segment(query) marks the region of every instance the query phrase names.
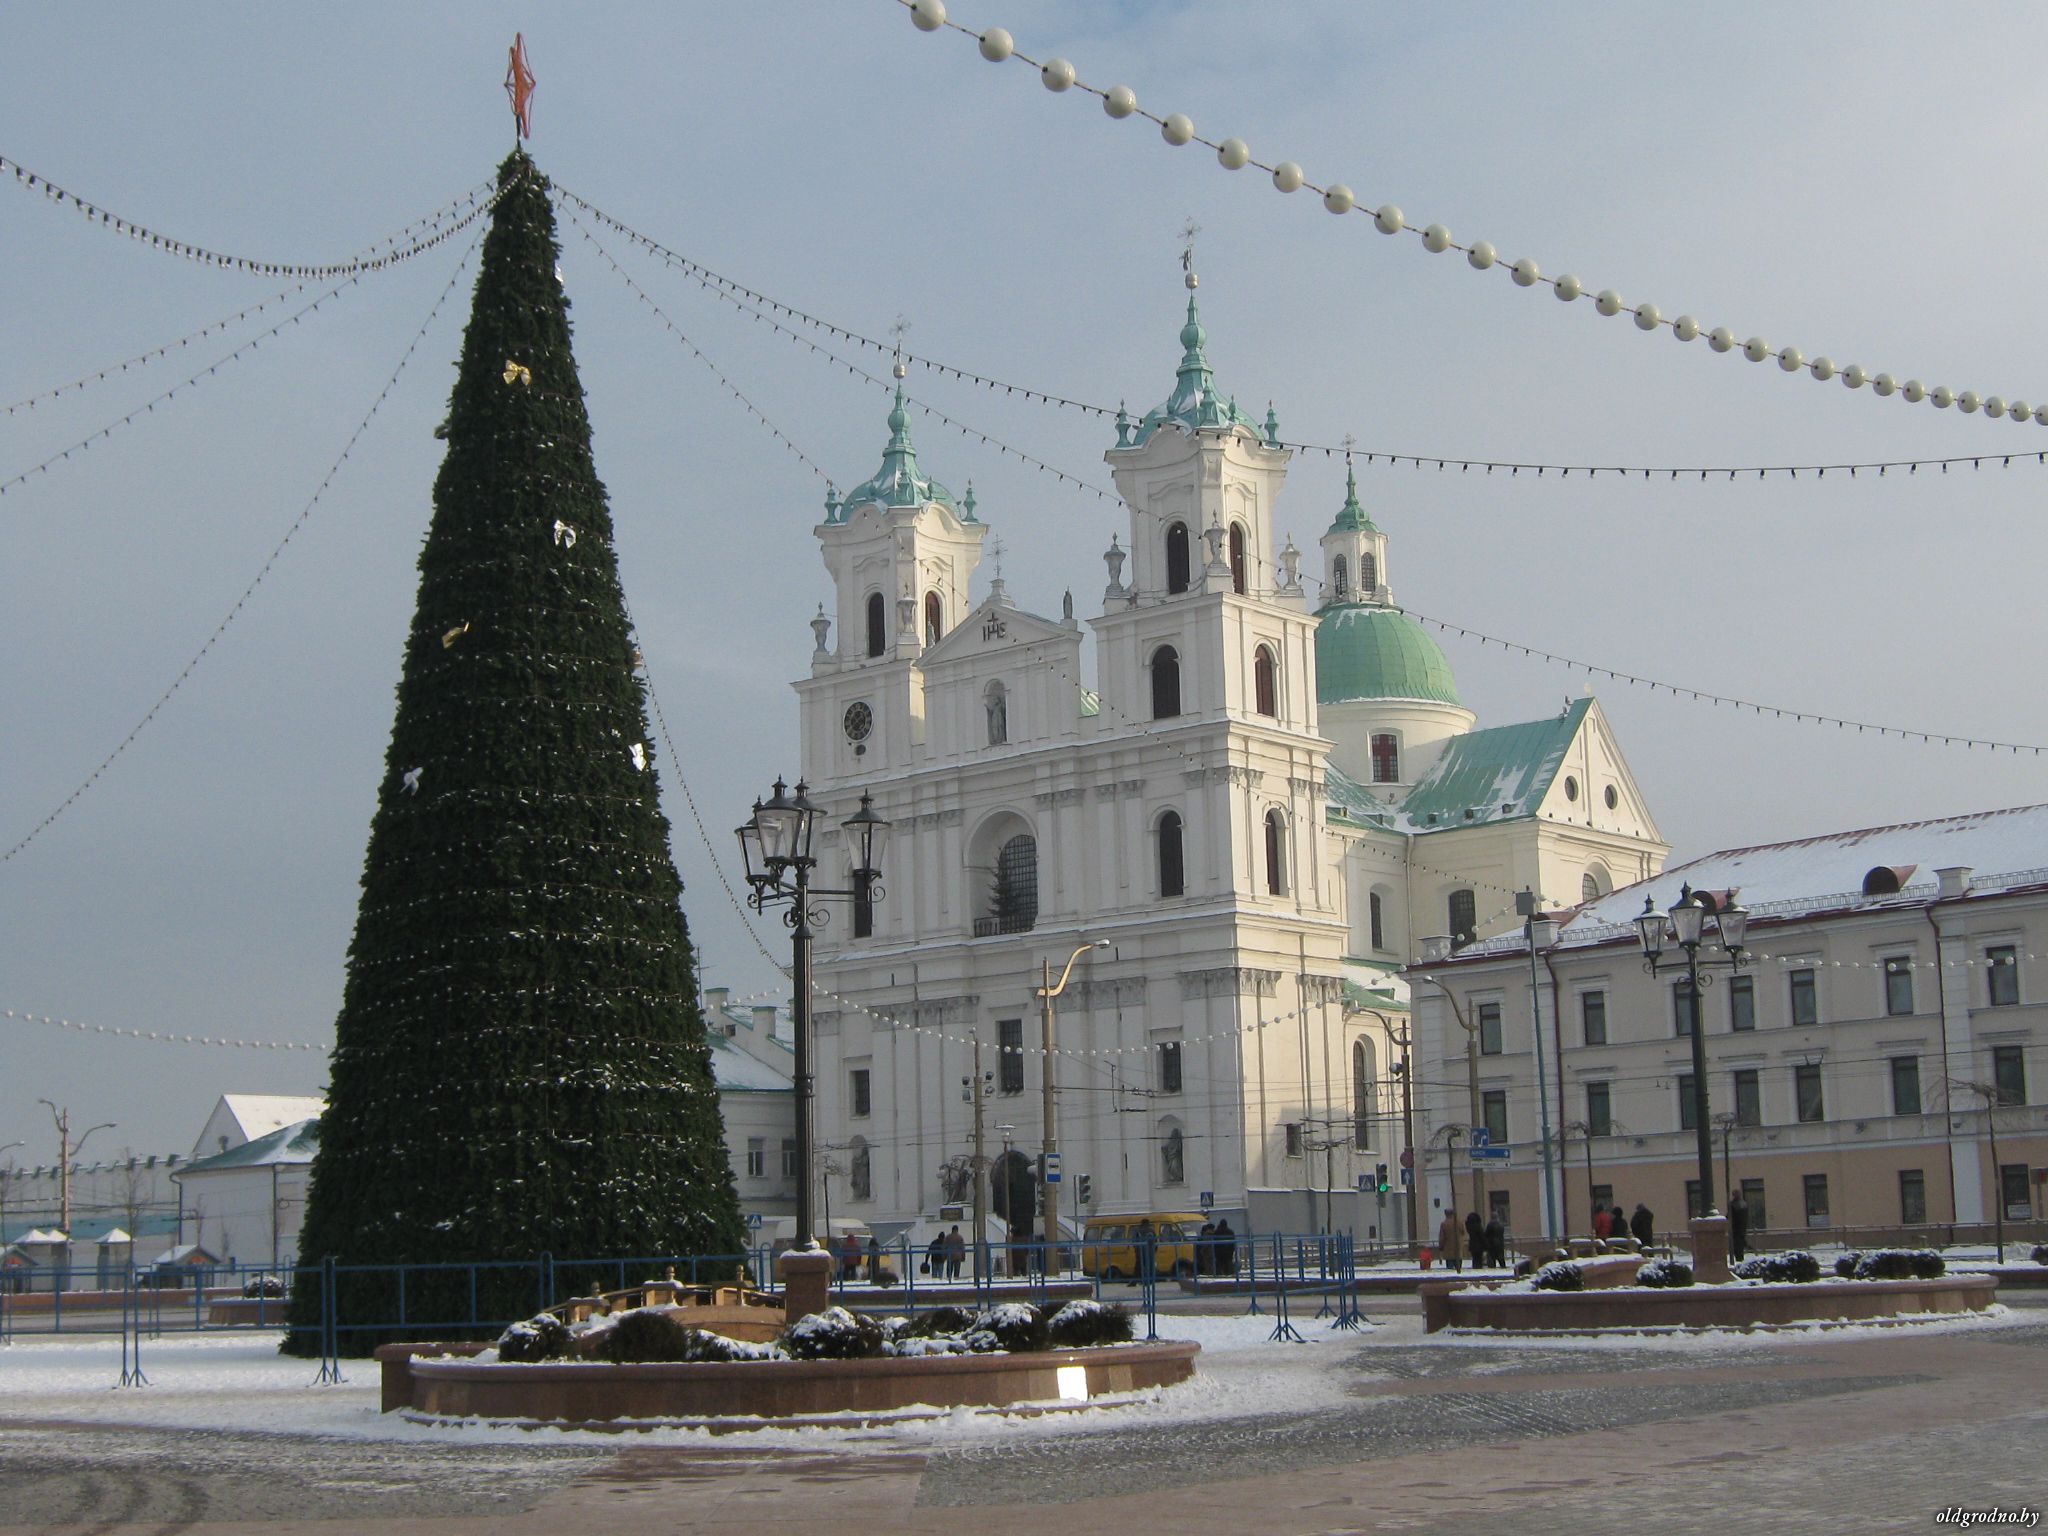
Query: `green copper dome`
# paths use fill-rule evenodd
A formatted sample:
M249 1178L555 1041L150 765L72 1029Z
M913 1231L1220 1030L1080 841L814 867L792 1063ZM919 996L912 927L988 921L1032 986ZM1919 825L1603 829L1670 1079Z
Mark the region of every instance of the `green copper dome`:
M1316 636L1318 699L1321 704L1370 699L1426 700L1463 707L1452 671L1439 646L1417 621L1397 609L1367 604L1334 604L1321 611Z
M1376 527L1357 499L1354 470L1347 463L1347 498L1328 531L1332 533L1357 531L1378 532Z
M844 523L857 506L875 504L885 507L917 507L933 501L961 516L964 522L974 522L971 490L964 509L939 482L921 473L911 439L904 389L898 382L893 407L887 419L891 434L881 466L876 475L847 494L843 501L827 498L827 522Z
M1196 282L1190 275L1187 317L1179 338L1185 351L1176 374L1176 387L1168 400L1145 414L1130 437L1126 437L1126 423L1120 410L1118 448L1142 446L1161 426L1172 425L1187 431L1244 426L1258 436L1259 428L1231 399L1218 394L1205 350L1207 332L1202 325L1193 291Z

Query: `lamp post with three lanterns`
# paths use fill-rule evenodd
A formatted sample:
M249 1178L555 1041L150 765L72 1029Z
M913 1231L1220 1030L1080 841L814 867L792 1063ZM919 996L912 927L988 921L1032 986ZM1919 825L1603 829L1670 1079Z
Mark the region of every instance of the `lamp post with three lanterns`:
M1747 913L1729 892L1726 900L1718 902L1686 885L1668 913L1656 911L1653 900L1646 897L1644 912L1634 921L1644 957L1643 968L1651 976L1682 969L1686 972L1689 999L1692 1072L1692 1101L1701 1206L1694 1225L1696 1269L1706 1270L1713 1236L1718 1234L1721 1245L1718 1268L1726 1270L1725 1221L1716 1212L1713 1154L1713 1126L1710 1114L1700 989L1712 981L1701 967L1722 967L1738 973L1745 964ZM1713 917L1720 954L1703 956L1708 917ZM1666 937L1675 939L1684 959L1662 959ZM1714 1223L1712 1233L1701 1230L1706 1223Z
M847 836L853 885L847 889L816 888L809 882L818 862L813 852L813 834L823 810L807 798L807 785L800 781L792 796L779 778L768 801L755 803L753 817L737 829L753 908L764 913L770 906L787 905L783 920L793 933L794 1102L798 1166L795 1248L807 1248L812 1240L813 1173L811 1039L812 944L816 925L826 922L828 913L812 903L821 898L851 900L861 913L884 895L880 882L881 863L891 824L874 812L871 795L863 791L858 810L842 824Z

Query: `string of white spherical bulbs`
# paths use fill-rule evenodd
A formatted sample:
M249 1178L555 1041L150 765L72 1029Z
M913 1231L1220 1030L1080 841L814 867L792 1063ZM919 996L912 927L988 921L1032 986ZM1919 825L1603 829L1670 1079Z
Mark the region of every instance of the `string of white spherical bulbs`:
M1047 90L1058 93L1074 88L1098 97L1110 118L1142 117L1158 125L1165 142L1178 147L1195 142L1215 150L1221 167L1235 171L1251 166L1267 171L1282 194L1307 189L1318 194L1331 214L1364 213L1382 234L1414 233L1429 253L1461 252L1475 271L1503 270L1520 287L1547 286L1560 301L1572 302L1585 295L1586 285L1574 274L1547 277L1533 257L1504 262L1491 242L1461 243L1439 222L1417 229L1397 204L1364 207L1348 186L1334 182L1320 186L1308 180L1300 164L1287 159L1271 165L1255 158L1240 137L1215 141L1196 134L1190 117L1177 111L1162 116L1143 109L1129 86L1096 87L1080 79L1073 64L1064 58L1036 59L1018 50L1010 32L997 26L979 32L949 20L944 0L901 0L919 31L955 30L977 41L982 57L994 63L1014 61L1036 68ZM1860 364L1838 365L1825 354L1808 359L1797 346L1774 347L1759 335L1740 340L1729 326L1705 327L1689 313L1667 318L1652 301L1631 303L1610 287L1594 294L1594 307L1601 316L1631 315L1637 328L1648 333L1664 328L1683 343L1705 337L1712 351L1737 351L1754 363L1773 358L1784 373L1805 372L1823 383L1837 377L1852 391L1869 383L1877 395L1960 410L2048 426L2048 403L2037 409L2026 402L1907 379L1902 383L1891 372L1873 372Z

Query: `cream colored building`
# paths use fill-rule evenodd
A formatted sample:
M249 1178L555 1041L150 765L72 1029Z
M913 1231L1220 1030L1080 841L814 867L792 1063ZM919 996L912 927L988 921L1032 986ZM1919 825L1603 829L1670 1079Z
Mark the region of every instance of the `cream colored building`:
M2048 1138L2048 805L1848 832L1713 854L1578 907L1541 957L1533 990L1528 949L1519 932L1481 941L1411 973L1430 1089L1424 1129L1430 1210L1474 1206L1462 1127L1485 1122L1513 1151L1508 1169L1485 1176L1483 1203L1504 1203L1511 1229L1532 1236L1542 1231L1540 1125L1531 1002L1540 1008L1550 1128L1568 1127L1560 1190L1566 1229L1584 1234L1595 1203L1648 1204L1662 1229L1681 1228L1696 1193L1688 998L1681 974L1647 975L1633 920L1648 901L1666 911L1683 890L1738 894L1750 917L1745 968L1714 967L1701 993L1718 1206L1725 1209L1729 1179L1745 1190L1753 1221L1780 1235L1823 1229L1920 1229L1919 1238L1945 1238L1948 1223L1987 1233L1999 1204L2018 1232L2037 1232ZM1468 1074L1467 1037L1476 1031L1481 1048Z

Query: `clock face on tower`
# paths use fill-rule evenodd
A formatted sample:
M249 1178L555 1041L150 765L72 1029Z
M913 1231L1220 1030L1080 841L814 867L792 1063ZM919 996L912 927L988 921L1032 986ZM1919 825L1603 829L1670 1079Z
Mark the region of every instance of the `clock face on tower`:
M870 734L872 727L872 711L866 702L856 702L848 707L843 718L843 727L848 740L857 743L863 742Z

